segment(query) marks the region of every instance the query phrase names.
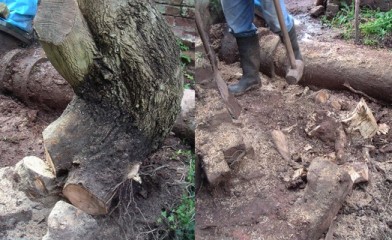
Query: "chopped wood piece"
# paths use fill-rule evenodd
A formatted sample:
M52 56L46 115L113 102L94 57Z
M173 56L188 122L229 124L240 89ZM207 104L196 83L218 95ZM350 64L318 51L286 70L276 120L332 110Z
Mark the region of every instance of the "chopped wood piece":
M350 175L351 179L354 184L363 182L367 182L369 179L369 172L368 165L364 162L354 162L356 163L351 163L343 166L346 172Z
M273 130L271 133L273 141L278 151L282 156L285 160L289 161L291 158L291 156L288 144L286 137L282 131L278 130Z
M345 159L344 158L344 149L346 145L347 141L347 139L346 135L342 126L340 126L336 131L336 136L335 145L336 157L338 164L340 164L344 163Z
M348 129L349 132L352 132L356 130L359 130L362 136L366 139L366 138L370 138L374 136L378 130L378 126L376 120L373 115L371 110L367 105L364 99L362 98L354 110L347 118L342 120L343 123L345 123L349 124Z

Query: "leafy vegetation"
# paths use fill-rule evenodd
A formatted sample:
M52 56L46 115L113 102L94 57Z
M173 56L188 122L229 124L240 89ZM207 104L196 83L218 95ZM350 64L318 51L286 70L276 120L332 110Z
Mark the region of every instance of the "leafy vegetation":
M171 239L180 240L192 240L195 238L195 234L194 230L195 226L195 157L194 153L189 150L178 150L173 158L181 158L185 157L185 162L188 164L189 168L188 172L185 178L186 186L186 192L182 195L181 202L176 208L169 211L166 210L161 212L161 216L158 222L165 223L168 227L171 232Z
M177 43L180 48L181 52L180 51L181 66L183 70L185 81L184 88L189 89L194 88L195 83L193 74L187 70L187 66L192 63L192 58L186 52L190 50L188 46L183 43L179 38L177 41Z
M360 21L359 28L361 32L363 38L362 40L365 45L380 45L385 37L389 36L392 32L392 10L386 12L382 12L378 9L374 10L367 8L362 8L360 12ZM343 38L346 39L352 39L354 36L354 0L353 4L349 5L343 1L340 10L337 15L333 18L329 20L324 16L322 19L323 23L330 26L342 28L344 29Z

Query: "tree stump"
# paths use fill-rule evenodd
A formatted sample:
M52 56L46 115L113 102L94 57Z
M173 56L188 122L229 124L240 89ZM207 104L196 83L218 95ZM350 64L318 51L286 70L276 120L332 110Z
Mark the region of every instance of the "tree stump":
M132 163L143 160L152 150L157 149L165 137L170 131L179 111L182 92L182 78L179 60L179 49L173 34L161 16L149 1L137 0L120 1L64 0L63 1L43 0L35 20L35 29L47 56L57 70L71 84L76 96L60 117L43 132L46 158L56 176L67 176L64 186L63 193L75 206L92 215L107 214L112 198L119 183L125 180L129 169Z

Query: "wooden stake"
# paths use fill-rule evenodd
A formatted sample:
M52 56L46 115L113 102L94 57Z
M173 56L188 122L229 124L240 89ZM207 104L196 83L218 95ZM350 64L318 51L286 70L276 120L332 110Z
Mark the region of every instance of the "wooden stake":
M360 35L359 28L359 16L360 4L360 0L355 0L355 43L358 44L359 44L359 39Z

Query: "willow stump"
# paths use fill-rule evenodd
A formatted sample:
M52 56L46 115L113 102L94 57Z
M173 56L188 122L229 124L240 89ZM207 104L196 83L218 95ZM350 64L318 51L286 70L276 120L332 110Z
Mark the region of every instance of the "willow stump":
M47 127L43 133L46 155L46 159L56 175L66 177L63 193L71 203L86 212L93 215L106 214L109 210L112 197L119 183L125 180L130 167L141 161L153 150L157 148L170 131L179 111L182 92L182 78L179 60L179 50L174 36L162 17L149 1L141 0L114 0L110 1L96 0L42 0L34 25L40 41L47 56L57 70L71 85L76 95L60 118Z

